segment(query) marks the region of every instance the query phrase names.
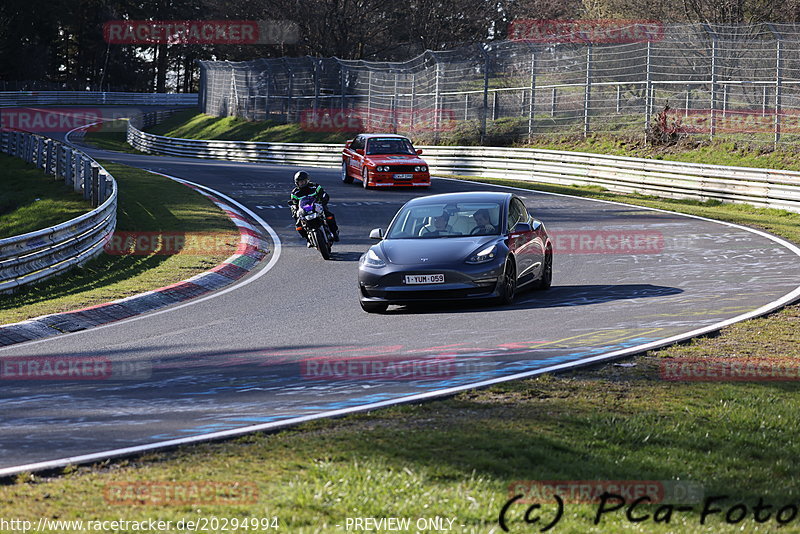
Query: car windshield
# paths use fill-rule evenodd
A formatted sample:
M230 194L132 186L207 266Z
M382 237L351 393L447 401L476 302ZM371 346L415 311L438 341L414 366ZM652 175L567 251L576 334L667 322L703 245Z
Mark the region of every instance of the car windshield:
M419 203L404 207L396 216L387 232L386 239L419 239L442 238L488 235L496 235L500 233L500 222L501 204L496 202L465 202L461 203Z
M414 155L416 153L410 141L403 138L374 138L367 141L366 155L397 154L403 154Z

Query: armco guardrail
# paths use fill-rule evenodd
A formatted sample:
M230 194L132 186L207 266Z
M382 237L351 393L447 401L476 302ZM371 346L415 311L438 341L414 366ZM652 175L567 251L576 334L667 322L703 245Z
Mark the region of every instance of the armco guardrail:
M595 185L619 192L632 192L670 197L745 203L800 212L800 172L675 162L586 153L517 148L424 146L424 156L433 173L513 179L563 185ZM321 167L340 167L342 145L195 140L164 137L140 131L141 121L128 125L128 142L135 148L144 152L167 155Z
M124 92L93 92L71 91L20 91L18 92L0 92L0 106L57 105L98 105L167 106L198 106L198 93L146 93Z
M21 158L61 180L91 202L95 209L78 217L55 226L13 237L0 239L0 292L13 290L25 284L42 280L84 262L102 252L104 245L115 230L117 201L117 185L112 176L89 156L62 143L37 135L20 132L0 131L0 150L12 156Z

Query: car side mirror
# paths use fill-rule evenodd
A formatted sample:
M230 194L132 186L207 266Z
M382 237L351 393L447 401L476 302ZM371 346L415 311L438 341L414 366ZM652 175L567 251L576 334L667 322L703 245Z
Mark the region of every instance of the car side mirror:
M351 145L353 140L351 139L352 140L347 140L345 146L346 148L350 148Z
M520 222L515 225L515 226L513 230L513 233L523 233L532 231L531 225L528 223L524 222Z
M537 232L542 225L542 222L538 220L534 220L533 223L532 229Z
M417 155L421 155L423 152L423 150L421 149L416 149L416 153Z
M372 239L379 240L383 239L384 235L383 234L383 230L380 228L376 228L370 231L369 238Z
M364 155L364 149L356 149L355 152L360 155Z

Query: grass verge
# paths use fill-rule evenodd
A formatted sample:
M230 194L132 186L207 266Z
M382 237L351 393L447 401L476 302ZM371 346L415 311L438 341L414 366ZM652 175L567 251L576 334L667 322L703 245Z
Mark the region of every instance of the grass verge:
M319 421L269 435L256 435L223 443L201 445L98 466L67 469L61 476L49 478L25 475L0 490L0 517L143 520L154 517L174 521L212 516L241 519L277 516L281 530L293 532L345 532L348 518L381 517L410 518L415 526L410 532L438 532L416 520L438 516L455 520L450 531L473 533L500 532L498 517L514 481L630 480L688 482L699 485L703 495L690 511L675 511L666 522L662 508L659 524L652 519L657 505L639 506L633 515L652 514L639 524L629 521L622 510L604 515L597 526L594 522L598 504L565 503L565 512L552 533L619 532L769 532L778 530L777 510L800 499L800 478L794 465L800 446L795 430L800 424L800 387L797 382L678 382L661 380L662 363L706 357L776 361L800 366L800 306L794 305L766 317L731 326L714 335L628 359L629 366L610 365L499 385L433 403L398 407L332 421ZM169 481L207 486L212 482L255 484L256 502L237 501L227 504L185 504L141 498L123 506L106 499L114 486ZM715 217L762 228L800 242L800 215L741 206L657 199L632 195L626 202ZM524 524L525 504L513 504L505 516L511 532L535 532L556 516L554 500L544 500L539 524ZM619 196L598 190L541 186L554 192L619 200ZM701 523L702 498L726 495L717 512ZM746 517L736 524L726 524L725 514L740 501L747 506ZM756 523L753 513L760 499L772 507L765 523ZM780 532L800 532L800 519L779 527Z
M218 236L219 248L205 253L197 249L184 249L176 254L117 255L104 253L80 267L52 279L25 288L11 295L0 295L0 325L46 314L61 312L93 305L125 297L174 283L214 267L235 251L239 238L236 228L227 216L204 197L191 189L169 179L127 166L102 161L103 166L117 179L119 190L117 232L166 232L184 235L187 240L210 233Z
M130 146L127 141L127 119L121 119L102 123L100 129L91 129L84 134L83 143L89 146L97 149L136 154L145 154Z
M62 182L20 159L0 153L0 239L14 236L46 228L67 221L91 210L91 204L83 199L82 194L76 193Z

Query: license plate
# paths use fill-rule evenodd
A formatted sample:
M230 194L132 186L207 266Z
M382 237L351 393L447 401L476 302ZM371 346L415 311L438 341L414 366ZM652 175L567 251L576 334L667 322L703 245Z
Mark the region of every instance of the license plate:
M444 274L430 274L426 275L405 275L405 284L435 284L444 283L445 279Z
M394 173L393 178L399 180L408 180L413 179L413 175L411 174L395 174Z

